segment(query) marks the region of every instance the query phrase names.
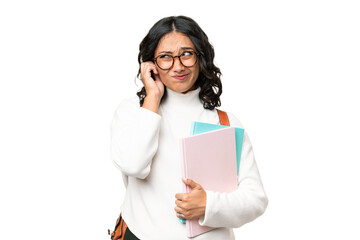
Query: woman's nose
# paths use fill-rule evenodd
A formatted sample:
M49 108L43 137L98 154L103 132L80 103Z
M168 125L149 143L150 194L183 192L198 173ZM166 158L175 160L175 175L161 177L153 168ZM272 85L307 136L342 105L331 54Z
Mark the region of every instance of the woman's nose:
M175 57L177 58L174 58L173 70L176 71L183 71L185 67L183 66L181 62L179 57Z

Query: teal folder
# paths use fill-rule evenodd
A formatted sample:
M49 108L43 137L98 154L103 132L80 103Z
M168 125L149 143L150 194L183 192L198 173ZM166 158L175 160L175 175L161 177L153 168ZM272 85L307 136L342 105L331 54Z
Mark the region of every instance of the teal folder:
M229 126L226 126L207 123L193 121L191 127L191 135L194 135L219 129L225 128ZM237 162L237 174L239 174L239 168L241 156L243 141L244 133L244 129L235 127L236 154Z

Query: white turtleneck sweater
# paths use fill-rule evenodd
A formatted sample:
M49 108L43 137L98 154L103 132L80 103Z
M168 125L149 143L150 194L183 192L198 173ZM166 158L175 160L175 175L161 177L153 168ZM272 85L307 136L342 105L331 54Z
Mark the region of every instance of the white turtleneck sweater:
M111 126L111 155L113 161L121 170L126 188L126 193L122 209L122 216L130 229L140 240L187 240L185 224L179 222L174 209L175 205L175 194L183 192L181 174L179 139L190 135L191 121L196 121L219 124L218 111L204 109L198 95L200 88L185 94L177 93L167 88L167 98L160 104L159 115L140 106L138 97L125 100L117 107ZM267 198L263 188L255 160L251 144L245 130L238 181L238 189L231 193L223 193L206 191L206 209L205 216L199 219L199 223L204 226L217 227L216 229L193 238L197 240L228 240L235 239L232 228L239 227L263 214L267 206ZM235 116L228 112L231 126L244 128Z

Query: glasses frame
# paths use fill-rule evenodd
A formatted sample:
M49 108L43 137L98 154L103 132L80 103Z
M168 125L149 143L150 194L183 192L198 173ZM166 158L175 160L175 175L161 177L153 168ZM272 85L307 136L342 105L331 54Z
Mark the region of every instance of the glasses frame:
M195 51L187 51L185 52L190 52L195 53L196 57L195 63L194 64L190 66L186 66L182 63L181 58L180 58L182 54L178 55L179 56L174 56L166 54L162 54L157 56L158 57L153 58L153 60L160 69L164 70L168 70L172 68L175 62L175 58L178 58L180 63L185 67L189 68L195 66L198 61L199 56L200 54ZM170 67L165 69L160 67L158 63L157 64L157 59L162 56L165 56L163 55L171 56L172 58L172 63Z

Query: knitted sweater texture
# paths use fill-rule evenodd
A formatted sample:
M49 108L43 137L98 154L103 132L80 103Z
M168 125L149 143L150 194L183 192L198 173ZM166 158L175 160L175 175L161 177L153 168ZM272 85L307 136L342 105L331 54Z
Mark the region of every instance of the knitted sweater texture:
M123 101L116 110L111 125L111 157L116 166L121 170L126 190L125 198L122 207L122 215L130 230L139 238L143 240L187 240L185 224L179 222L174 209L175 205L175 194L182 192L181 172L179 142L180 138L190 135L191 121L195 121L219 124L218 111L204 109L199 97L199 89L183 94L167 89L167 97L160 105L158 114L141 107L137 97L131 98ZM205 216L199 219L199 223L205 226L216 227L216 229L191 239L200 240L228 240L235 239L232 228L239 227L253 220L263 214L267 206L268 201L260 178L251 143L245 130L238 181L238 189L231 193L223 193L206 191L206 209ZM238 119L232 114L228 112L231 126L244 128Z

